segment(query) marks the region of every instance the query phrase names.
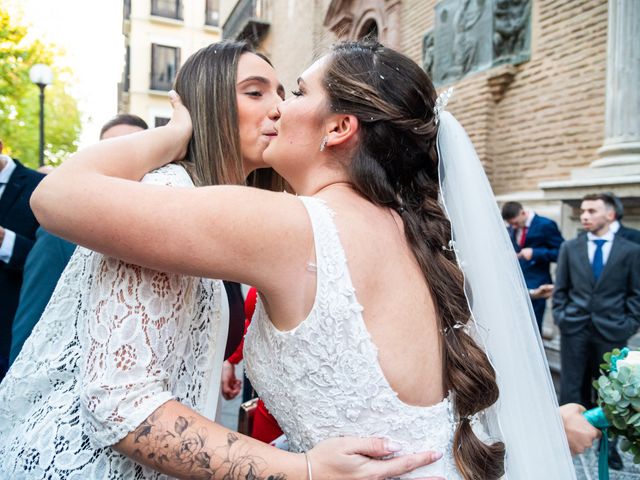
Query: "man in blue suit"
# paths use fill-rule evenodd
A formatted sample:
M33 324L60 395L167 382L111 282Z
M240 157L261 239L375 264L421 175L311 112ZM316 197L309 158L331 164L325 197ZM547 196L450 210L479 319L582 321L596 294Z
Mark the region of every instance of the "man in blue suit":
M44 175L21 165L18 161L8 156L1 154L3 146L0 140L0 381L5 376L8 366L12 323L18 303L19 295L23 277L23 268L25 260L34 243L38 223L30 209L29 202L31 194Z
M502 208L502 217L509 225L508 230L521 267L526 284L531 291L536 289L542 285L551 284L550 263L557 261L559 249L564 240L556 224L553 220L536 214L532 211L525 210L519 202L506 202ZM546 302L545 298L532 299L532 303L539 329L541 331Z

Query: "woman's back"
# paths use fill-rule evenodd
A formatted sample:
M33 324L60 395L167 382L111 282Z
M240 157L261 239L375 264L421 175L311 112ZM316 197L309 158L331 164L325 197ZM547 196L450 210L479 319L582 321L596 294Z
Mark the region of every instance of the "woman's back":
M412 405L427 406L440 402L445 396L442 369L442 351L435 308L424 276L407 242L400 216L390 209L379 207L365 200L346 185L336 185L321 192L316 197L325 201L336 214L334 221L347 259L352 283L357 292L358 301L364 308L364 322L378 350L379 359L386 378L402 400ZM307 230L302 230L287 241L292 252L289 261L296 264L297 268L272 273L271 290L267 296L262 295L264 306L275 326L281 330L292 330L309 314L317 294L316 273L308 267L317 261L314 249L313 232L310 223ZM308 222L307 213L302 213L301 222ZM305 252L303 257L294 252ZM277 288L277 294L273 294L273 287Z
M441 381L428 381L417 386L413 376L423 380L422 368L416 368L416 358L406 360L407 369L389 382L380 362L384 356L401 355L400 350L394 350L398 338L402 338L410 323L400 323L401 334L389 343L381 342L387 350L384 355L364 318L369 311L360 304L360 293L356 296L353 270L361 278L378 271L369 259L368 248L349 258L344 253L355 240L348 235L345 243L339 226L351 220L352 226L358 229L358 221L341 213L334 214L320 198L301 197L311 219L314 235L317 276L316 293L310 313L296 328L286 331L279 330L270 322L263 304L259 303L245 342L245 357L249 376L270 412L275 416L294 450L306 450L325 438L338 435L381 436L398 442L404 451L436 450L446 454L443 460L414 475L442 474L451 479L458 478L451 453L451 447L455 423L450 400L443 398ZM387 335L382 316L390 314L384 304L390 297L391 284L386 280L362 287L381 299L372 310L378 335ZM437 399L428 407L408 405L402 395L398 396L393 380L403 388L413 387L424 392L420 397ZM435 364L440 365L438 348L431 350ZM400 308L399 315L413 314ZM374 229L378 222L374 219L369 226ZM416 341L428 337L416 334ZM372 242L380 249L383 243ZM368 213L360 208L356 213ZM398 254L397 261L403 263Z
M379 361L387 379L403 401L412 405L428 406L441 401L445 394L442 376L442 357L435 308L423 274L407 242L400 215L390 209L378 207L350 192L329 192L324 196L329 204L338 213L334 219L347 260L352 281L359 301L364 308L363 317L367 328L378 350Z

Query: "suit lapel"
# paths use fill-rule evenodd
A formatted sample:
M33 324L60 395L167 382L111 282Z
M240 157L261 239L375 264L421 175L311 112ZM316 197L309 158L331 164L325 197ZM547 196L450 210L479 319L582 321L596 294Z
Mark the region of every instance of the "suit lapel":
M12 206L24 187L26 179L25 170L16 160L16 168L6 184L5 189L0 199L0 225L3 223Z
M607 261L601 274L599 278L598 283L600 283L610 270L614 268L618 261L623 255L625 249L624 247L624 243L619 240L615 235Z
M588 253L588 241L587 236L588 235L584 234L578 237L578 253L580 264L585 270L585 274L589 281L592 287L596 284L592 268Z

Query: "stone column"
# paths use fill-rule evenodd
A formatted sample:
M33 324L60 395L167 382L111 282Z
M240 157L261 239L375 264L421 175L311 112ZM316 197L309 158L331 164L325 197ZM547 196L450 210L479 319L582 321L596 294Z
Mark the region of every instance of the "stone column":
M640 0L609 0L607 62L605 137L604 143L598 152L601 158L592 163L591 167L633 167L640 167L640 38Z

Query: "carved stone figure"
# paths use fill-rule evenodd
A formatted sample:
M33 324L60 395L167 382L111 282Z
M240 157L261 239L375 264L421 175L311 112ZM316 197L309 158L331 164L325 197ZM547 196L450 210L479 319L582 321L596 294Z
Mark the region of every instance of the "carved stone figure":
M426 32L423 38L422 63L423 70L428 74L430 78L433 78L434 56L434 35L432 31Z
M454 51L454 64L452 68L454 76L459 76L468 73L477 62L476 51L477 53L478 40L477 36L473 34L472 30L482 16L485 6L485 0L464 0L462 7L456 14L455 23L455 38L453 47Z
M431 76L437 86L456 81L474 72L485 70L494 66L507 63L516 64L527 60L530 52L530 22L531 0L438 0L435 6L435 25L432 31L426 32L423 38L423 67Z
M494 19L494 36L493 40L494 54L496 60L517 56L527 48L528 40L528 29L530 13L530 0L495 0Z

